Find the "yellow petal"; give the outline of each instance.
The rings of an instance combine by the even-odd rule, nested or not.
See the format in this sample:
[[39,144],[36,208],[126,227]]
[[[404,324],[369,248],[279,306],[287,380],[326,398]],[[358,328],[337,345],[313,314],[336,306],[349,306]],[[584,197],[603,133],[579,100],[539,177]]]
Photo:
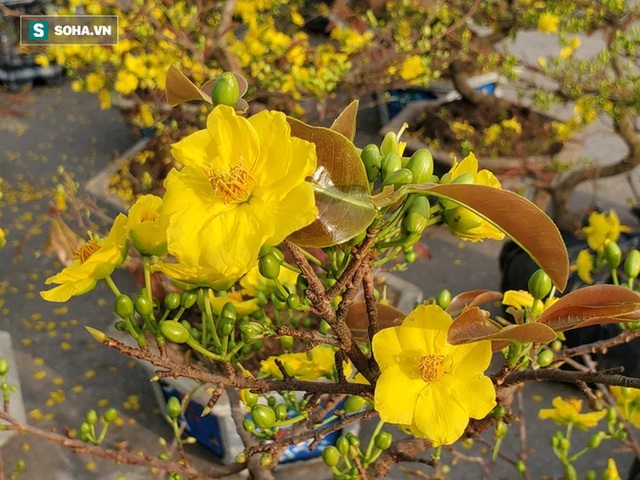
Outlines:
[[413,423],[435,446],[452,444],[461,437],[469,421],[469,416],[465,407],[459,403],[458,399],[453,396],[443,387],[447,384],[439,382],[422,390],[415,406],[415,418]]
[[228,170],[230,166],[236,166],[242,159],[251,173],[259,156],[260,148],[260,140],[256,131],[249,121],[245,118],[237,115],[232,107],[218,105],[211,113],[207,119],[207,126],[211,139],[209,150],[213,158],[206,159],[211,163],[215,157],[215,167]]
[[375,391],[374,402],[374,408],[379,413],[382,420],[389,423],[400,424],[408,424],[412,423],[414,416],[414,411],[417,407],[416,403],[421,391],[425,389],[426,385],[419,375],[418,368],[413,369],[414,375],[410,375],[410,369],[403,368],[399,365],[395,365],[384,370],[377,382]]
[[301,229],[306,226],[312,223],[316,218],[318,210],[315,204],[314,190],[312,185],[308,183],[304,183],[294,188],[279,203],[267,205],[264,211],[264,220],[271,222],[274,228],[273,234],[265,240],[270,245],[278,245],[291,233]]

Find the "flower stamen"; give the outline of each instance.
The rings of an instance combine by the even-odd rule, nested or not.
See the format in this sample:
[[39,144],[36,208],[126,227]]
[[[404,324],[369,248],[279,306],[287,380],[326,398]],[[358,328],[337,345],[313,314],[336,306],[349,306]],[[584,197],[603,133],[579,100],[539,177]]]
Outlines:
[[204,167],[210,183],[215,192],[222,194],[224,204],[236,203],[242,203],[247,201],[251,195],[252,190],[256,183],[255,179],[249,172],[244,165],[243,158],[239,163],[233,167],[228,171],[208,166]]
[[90,257],[100,249],[100,246],[96,240],[92,238],[84,244],[74,251],[73,258],[79,260],[81,264],[85,263]]
[[422,356],[420,359],[419,369],[423,380],[429,384],[437,382],[447,373],[447,369],[451,366],[450,358],[444,355],[438,355],[433,354]]

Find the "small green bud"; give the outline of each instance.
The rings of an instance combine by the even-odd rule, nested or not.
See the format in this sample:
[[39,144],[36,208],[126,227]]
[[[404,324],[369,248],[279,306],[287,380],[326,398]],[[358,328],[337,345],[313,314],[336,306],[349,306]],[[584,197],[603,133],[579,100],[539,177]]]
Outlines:
[[248,432],[249,433],[254,433],[256,429],[256,425],[254,421],[248,418],[245,418],[242,423],[244,430]]
[[186,309],[191,307],[195,304],[197,300],[197,294],[191,291],[186,291],[181,293],[181,307]]
[[117,409],[113,408],[109,408],[104,412],[103,417],[104,422],[109,423],[115,422],[118,417],[118,413]]
[[475,175],[471,173],[463,173],[451,181],[452,184],[474,184],[475,182]]
[[258,427],[262,429],[269,429],[275,424],[276,420],[276,416],[274,411],[272,407],[256,404],[251,409],[251,416],[253,420]]
[[[463,207],[458,206],[453,208],[445,210],[442,215],[443,222],[449,226],[450,230],[454,232],[465,233],[469,232],[482,225],[482,219],[477,215]],[[442,205],[443,201],[440,202]]]
[[339,452],[343,455],[347,455],[349,448],[349,443],[348,439],[344,436],[340,436],[336,441],[336,446]]
[[249,389],[242,389],[240,395],[242,400],[247,406],[251,407],[257,404],[258,401],[260,396],[259,394],[253,392]]
[[543,270],[539,269],[533,273],[529,279],[528,284],[528,289],[532,296],[537,299],[542,299],[551,291],[552,285],[551,279],[549,277]]
[[595,470],[589,469],[585,474],[585,480],[597,480],[597,473]]
[[365,398],[355,395],[347,397],[344,403],[343,408],[346,413],[352,413],[360,411],[368,406],[370,404]]
[[165,296],[164,303],[165,307],[169,310],[174,310],[180,307],[181,300],[181,296],[179,293],[175,292],[170,292]]
[[588,448],[594,449],[599,447],[601,443],[604,439],[606,435],[604,432],[597,432],[597,433],[591,436],[587,444]]
[[179,417],[182,412],[182,407],[181,402],[176,396],[172,396],[167,400],[166,407],[166,413],[171,419],[175,419]]
[[537,360],[538,365],[542,367],[546,367],[550,365],[553,361],[554,357],[554,355],[552,351],[547,349],[544,349],[540,351],[538,355]]
[[153,302],[146,297],[146,295],[141,295],[136,298],[135,303],[135,311],[139,313],[142,317],[151,315],[153,312]]
[[80,426],[80,432],[83,437],[85,437],[91,433],[91,425],[88,423],[87,422],[83,422]]
[[503,417],[506,413],[506,409],[503,405],[499,405],[494,408],[492,412],[491,412],[494,417],[499,419]]
[[278,278],[280,271],[281,263],[276,256],[271,253],[260,258],[258,263],[259,269],[260,274],[264,277],[268,279],[274,280]]
[[346,436],[348,441],[351,446],[355,447],[359,447],[360,445],[360,438],[356,435],[352,433],[348,433]]
[[495,435],[496,439],[500,439],[504,438],[507,434],[508,430],[508,427],[504,421],[500,420],[498,420],[495,425],[494,427]]
[[287,407],[283,404],[277,404],[275,408],[275,413],[277,422],[278,421],[282,421],[287,419],[288,413]]
[[186,343],[190,338],[190,334],[189,330],[180,323],[176,321],[170,320],[160,322],[159,327],[160,332],[165,338],[171,342],[179,344]]
[[292,293],[287,297],[286,302],[288,307],[292,310],[299,310],[303,307],[302,306],[301,300],[299,295]]
[[220,318],[219,327],[219,332],[222,337],[230,336],[233,331],[235,324],[235,320],[227,317]]
[[624,264],[624,270],[626,275],[631,278],[636,278],[640,273],[640,253],[637,249],[633,249],[628,254]]
[[604,256],[606,260],[608,265],[611,269],[615,269],[619,266],[621,262],[622,254],[621,250],[617,243],[613,241],[609,241],[604,248]]
[[0,357],[0,376],[2,376],[6,375],[9,369],[9,364],[6,358],[2,357],[1,359]]
[[258,307],[262,308],[263,307],[268,303],[268,299],[267,299],[265,294],[261,291],[257,291],[255,297],[254,297],[257,301],[257,303]]
[[360,155],[362,161],[364,165],[367,176],[368,182],[374,182],[378,176],[381,168],[382,160],[382,156],[377,145],[373,144],[365,146]]
[[90,425],[95,425],[98,421],[98,416],[96,410],[92,409],[87,412],[86,417],[86,422]]
[[123,320],[119,320],[121,321],[117,321],[114,325],[115,329],[122,332],[127,330],[126,322]]
[[411,157],[406,166],[413,174],[413,183],[418,184],[429,182],[433,173],[434,165],[433,157],[430,151],[424,148],[416,151]]
[[245,463],[247,460],[247,456],[245,452],[242,452],[237,455],[236,455],[235,459],[234,459],[236,463]]
[[270,396],[268,397],[267,398],[267,402],[269,406],[270,407],[274,409],[277,404],[277,400],[274,396]]
[[285,351],[289,352],[293,352],[294,344],[294,337],[289,335],[281,337],[280,338],[280,343],[285,350]]
[[341,455],[338,449],[334,446],[327,446],[322,453],[322,458],[324,463],[329,467],[334,467],[340,462]]
[[383,187],[388,185],[392,185],[395,187],[399,187],[403,185],[407,185],[413,183],[413,174],[409,169],[401,168],[397,170],[392,172],[384,178]]
[[393,153],[398,154],[398,142],[396,133],[392,132],[388,132],[384,137],[380,147],[380,151],[383,156],[390,154],[388,153]]
[[97,341],[102,343],[106,343],[109,339],[110,337],[103,332],[95,328],[89,326],[85,326],[85,328],[90,335]]
[[265,453],[261,455],[260,460],[260,466],[264,468],[265,468],[272,464],[273,459],[271,455],[267,453]]
[[264,338],[266,331],[264,326],[256,322],[248,322],[244,323],[240,323],[239,329],[245,341],[250,342],[258,340]]
[[417,196],[412,205],[407,211],[403,220],[403,227],[404,233],[408,235],[415,234],[422,234],[422,233],[428,225],[430,216],[430,207],[429,200],[423,196]]
[[220,314],[220,318],[225,319],[229,319],[235,322],[237,318],[237,311],[235,307],[231,301],[225,303],[222,309]]
[[391,446],[393,439],[392,433],[381,431],[375,436],[374,443],[377,448],[381,450],[386,450]]
[[400,156],[395,152],[391,152],[384,157],[382,161],[381,174],[383,181],[392,173],[402,168],[402,160]]
[[568,465],[565,465],[565,480],[578,480],[578,476],[576,470],[574,466],[570,464],[566,464]]
[[566,438],[562,437],[558,439],[558,447],[557,447],[560,451],[567,452],[569,452],[568,451],[570,447],[570,441]]
[[134,306],[132,301],[130,297],[124,294],[117,296],[114,307],[114,311],[119,317],[123,318],[127,318],[134,313]]
[[216,105],[225,105],[233,107],[237,102],[240,97],[239,84],[238,80],[234,74],[230,72],[223,72],[216,80],[212,88],[211,95],[212,102]]
[[525,462],[521,460],[517,460],[515,464],[516,471],[521,474],[524,474],[526,471],[527,470]]
[[436,298],[436,302],[441,308],[446,309],[449,305],[451,303],[452,297],[451,293],[448,289],[443,289],[438,295]]
[[406,263],[410,264],[415,262],[417,258],[417,253],[412,249],[405,250],[407,249],[405,249],[403,253],[404,253],[404,259]]

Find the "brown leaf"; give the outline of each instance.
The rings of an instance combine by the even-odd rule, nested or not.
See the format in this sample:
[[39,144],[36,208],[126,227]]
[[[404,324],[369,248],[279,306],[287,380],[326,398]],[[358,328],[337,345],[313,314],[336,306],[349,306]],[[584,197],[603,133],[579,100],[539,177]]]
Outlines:
[[356,124],[359,102],[358,100],[354,100],[346,107],[334,121],[331,126],[330,129],[343,135],[352,142],[356,133]]
[[503,296],[501,292],[486,290],[473,290],[471,291],[463,292],[455,296],[451,301],[446,310],[450,315],[454,315],[462,311],[466,307],[472,307],[500,300]]
[[[360,302],[355,302],[350,306],[345,319],[345,322],[351,331],[354,338],[359,341],[368,341],[368,325],[369,325],[365,301]],[[377,314],[378,328],[382,329],[395,326],[399,326],[406,315],[401,311],[391,306],[387,305],[377,304]]]
[[166,95],[167,103],[172,107],[182,103],[195,100],[200,100],[211,104],[211,100],[210,96],[200,89],[187,78],[182,72],[172,65],[167,72],[166,85]]

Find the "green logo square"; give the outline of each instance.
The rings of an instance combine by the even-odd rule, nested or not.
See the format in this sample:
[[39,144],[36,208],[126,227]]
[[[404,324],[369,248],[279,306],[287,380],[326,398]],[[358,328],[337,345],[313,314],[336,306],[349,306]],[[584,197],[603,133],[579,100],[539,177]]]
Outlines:
[[49,39],[49,26],[47,21],[37,21],[39,22],[29,21],[28,38],[29,40],[38,41],[45,41]]

